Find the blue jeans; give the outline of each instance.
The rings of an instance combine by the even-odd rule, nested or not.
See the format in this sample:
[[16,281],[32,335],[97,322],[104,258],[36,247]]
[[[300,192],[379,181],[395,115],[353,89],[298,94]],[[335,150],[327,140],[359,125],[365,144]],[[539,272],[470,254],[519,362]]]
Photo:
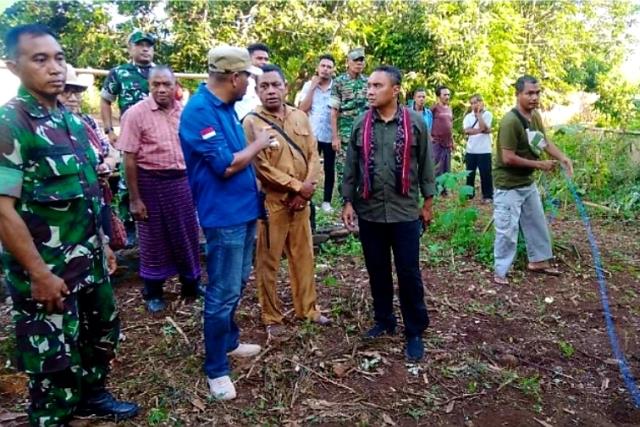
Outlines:
[[233,318],[243,290],[250,274],[256,230],[256,221],[250,221],[239,225],[204,229],[207,242],[207,262],[208,282],[205,295],[204,314],[205,359],[204,370],[208,378],[215,378],[228,375],[230,371],[227,354],[239,345],[239,329]]

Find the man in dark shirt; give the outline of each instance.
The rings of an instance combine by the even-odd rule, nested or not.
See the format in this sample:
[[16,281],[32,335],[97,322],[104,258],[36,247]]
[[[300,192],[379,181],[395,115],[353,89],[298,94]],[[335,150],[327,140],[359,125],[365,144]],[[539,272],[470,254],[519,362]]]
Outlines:
[[[342,193],[344,200],[342,219],[349,230],[355,230],[355,212],[358,216],[359,234],[362,245],[373,297],[375,325],[365,335],[369,338],[395,333],[396,319],[393,310],[393,286],[391,256],[393,252],[398,280],[400,304],[407,342],[406,356],[411,362],[422,359],[424,352],[422,334],[429,324],[419,264],[419,244],[421,232],[432,219],[432,199],[435,189],[430,140],[423,118],[416,112],[397,103],[401,80],[400,70],[389,66],[379,66],[369,78],[367,96],[371,109],[355,120],[347,152]],[[421,194],[424,199],[422,209],[419,204]]]
[[451,153],[453,148],[452,125],[453,118],[452,111],[449,105],[450,99],[450,90],[444,86],[439,86],[435,92],[438,99],[437,102],[431,109],[433,117],[433,127],[431,130],[431,134],[433,141],[433,149],[434,161],[436,169],[435,173],[436,177],[451,171]]

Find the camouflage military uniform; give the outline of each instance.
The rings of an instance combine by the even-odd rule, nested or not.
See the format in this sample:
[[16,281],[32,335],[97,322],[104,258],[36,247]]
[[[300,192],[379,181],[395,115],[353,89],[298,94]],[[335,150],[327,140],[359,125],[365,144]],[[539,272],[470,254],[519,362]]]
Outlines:
[[[149,92],[148,83],[149,72],[153,65],[144,67],[131,63],[127,63],[111,69],[102,87],[101,97],[113,103],[117,98],[121,118],[127,109],[147,97]],[[129,197],[125,180],[120,178],[119,183],[119,202],[117,208],[119,217],[131,227],[135,227],[129,211]],[[120,165],[120,176],[124,177],[124,166],[122,162]]]
[[338,128],[341,140],[346,145],[351,137],[351,131],[354,119],[367,109],[367,100],[366,96],[367,88],[367,77],[361,74],[357,79],[352,79],[347,72],[337,77],[334,81],[332,88],[330,106],[338,111]]
[[121,116],[130,107],[148,96],[149,91],[148,84],[148,80],[149,72],[152,66],[144,67],[130,63],[127,63],[111,69],[107,77],[104,82],[101,94],[101,97],[113,103],[117,99]]
[[96,158],[80,118],[63,109],[47,110],[22,86],[16,97],[0,108],[0,195],[16,197],[16,210],[28,227],[37,250],[52,272],[64,280],[71,293],[64,301],[64,312],[60,314],[47,314],[43,307],[32,299],[30,279],[26,271],[10,253],[5,252],[2,257],[6,279],[13,301],[12,315],[16,331],[18,364],[29,376],[29,390],[31,398],[30,420],[33,425],[46,426],[65,425],[83,394],[103,388],[110,361],[114,355],[119,334],[119,322],[112,289],[108,278],[102,240],[99,233],[100,191],[96,169]]

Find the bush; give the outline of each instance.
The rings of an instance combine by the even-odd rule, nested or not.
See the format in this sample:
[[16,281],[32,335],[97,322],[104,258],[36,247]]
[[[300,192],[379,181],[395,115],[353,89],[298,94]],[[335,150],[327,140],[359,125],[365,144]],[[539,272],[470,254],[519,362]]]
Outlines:
[[[580,126],[561,126],[554,132],[553,141],[574,161],[574,181],[580,195],[590,201],[608,206],[627,216],[637,216],[640,209],[640,136],[631,134],[589,130]],[[566,202],[571,198],[564,178],[560,173],[549,177],[541,174],[540,178],[545,188],[552,195]]]

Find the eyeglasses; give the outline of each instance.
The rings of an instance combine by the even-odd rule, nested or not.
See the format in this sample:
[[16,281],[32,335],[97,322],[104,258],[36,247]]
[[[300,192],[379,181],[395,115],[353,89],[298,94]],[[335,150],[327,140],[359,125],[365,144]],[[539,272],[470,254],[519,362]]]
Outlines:
[[66,96],[71,96],[69,95],[74,94],[78,95],[84,92],[86,89],[81,87],[70,85],[66,85],[63,94]]

